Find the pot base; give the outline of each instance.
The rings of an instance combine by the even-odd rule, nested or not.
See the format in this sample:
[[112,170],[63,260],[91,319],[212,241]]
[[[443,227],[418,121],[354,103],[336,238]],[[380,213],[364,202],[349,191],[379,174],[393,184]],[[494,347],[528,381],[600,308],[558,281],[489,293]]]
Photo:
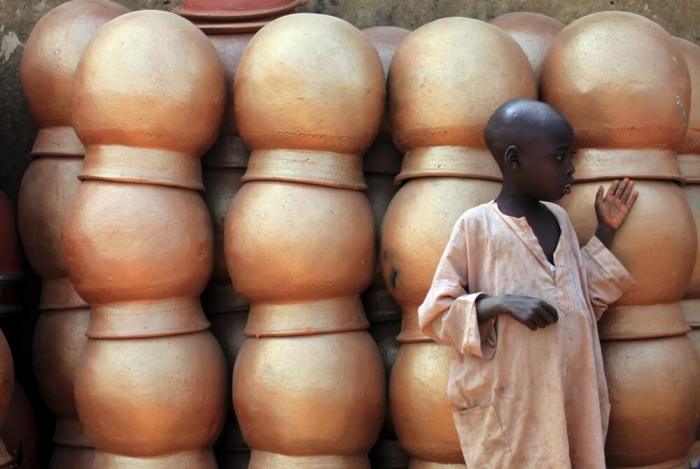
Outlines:
[[352,456],[342,455],[291,456],[275,453],[253,450],[251,454],[249,469],[301,469],[328,468],[330,467],[338,469],[370,469],[370,463],[367,455],[356,455]]
[[217,469],[217,464],[214,455],[212,451],[192,451],[152,457],[138,457],[126,456],[97,451],[96,450],[94,460],[94,467],[102,469],[171,469],[175,468],[182,469]]

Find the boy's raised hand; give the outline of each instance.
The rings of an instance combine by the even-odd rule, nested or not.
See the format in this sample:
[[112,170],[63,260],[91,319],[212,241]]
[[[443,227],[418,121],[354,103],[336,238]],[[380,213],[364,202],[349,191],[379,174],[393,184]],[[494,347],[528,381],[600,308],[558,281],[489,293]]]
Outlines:
[[631,180],[626,178],[621,181],[616,179],[605,194],[604,189],[601,185],[597,192],[595,202],[595,208],[599,226],[601,225],[615,232],[622,225],[636,201],[638,197],[638,192],[633,190],[635,183]]

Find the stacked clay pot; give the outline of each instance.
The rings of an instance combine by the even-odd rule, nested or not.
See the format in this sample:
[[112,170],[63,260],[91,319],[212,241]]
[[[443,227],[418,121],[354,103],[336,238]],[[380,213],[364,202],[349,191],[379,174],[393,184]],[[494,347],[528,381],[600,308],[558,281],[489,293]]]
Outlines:
[[94,466],[101,468],[165,469],[175,467],[205,469],[217,467],[211,447],[221,430],[226,414],[226,369],[224,357],[198,301],[213,268],[213,231],[205,204],[197,191],[202,189],[200,157],[216,139],[225,106],[225,76],[216,51],[203,33],[180,16],[160,11],[141,11],[120,16],[101,29],[87,48],[77,69],[73,97],[72,123],[86,150],[80,185],[67,214],[63,230],[63,241],[70,276],[79,294],[90,304],[88,340],[75,380],[76,407],[88,439],[96,446]]
[[555,37],[564,27],[562,23],[555,19],[542,14],[529,12],[515,12],[502,15],[493,19],[489,22],[500,28],[510,35],[521,47],[527,56],[537,80],[540,77],[543,63],[547,53]]
[[29,263],[42,279],[42,291],[39,306],[41,311],[34,334],[33,353],[34,370],[39,388],[46,405],[57,418],[54,440],[56,445],[51,464],[52,469],[68,468],[77,469],[92,467],[92,451],[77,418],[73,395],[74,374],[84,346],[89,313],[87,305],[77,293],[69,279],[61,239],[61,229],[69,202],[79,185],[77,177],[83,163],[84,148],[71,126],[71,93],[75,70],[86,45],[103,24],[129,11],[121,5],[104,0],[71,0],[49,11],[34,27],[25,46],[21,67],[22,86],[32,115],[39,128],[32,152],[32,161],[23,178],[19,194],[18,224],[21,238]]
[[245,440],[252,449],[250,468],[283,467],[287,468],[328,467],[355,469],[369,467],[367,454],[379,435],[385,411],[385,378],[380,354],[370,334],[359,294],[370,284],[375,267],[373,214],[366,196],[361,157],[377,133],[382,115],[385,92],[381,63],[370,41],[348,22],[325,15],[295,14],[275,20],[255,34],[244,53],[235,76],[234,93],[236,120],[241,136],[252,151],[243,184],[233,200],[225,225],[225,252],[228,269],[237,292],[250,303],[245,342],[238,355],[233,373],[233,396],[236,415]]
[[38,441],[38,435],[34,412],[32,405],[19,382],[15,382],[4,425],[0,427],[0,437],[5,444],[7,450],[14,463],[13,469],[40,469]]
[[[386,108],[379,133],[364,158],[364,170],[367,187],[367,194],[374,217],[375,225],[379,229],[389,203],[398,189],[393,180],[400,171],[402,155],[396,148],[392,140],[388,110]],[[372,283],[362,296],[363,305],[371,325],[370,332],[377,343],[383,359],[387,378],[389,377],[399,346],[396,337],[400,331],[401,319],[401,310],[391,296],[385,285],[381,272],[381,264],[377,258],[375,274]],[[396,439],[388,412],[381,437],[371,454],[372,466],[378,469],[402,468],[408,466],[408,458]],[[401,28],[389,26],[365,28],[363,32],[371,41],[378,53],[386,76],[394,54],[400,43],[411,32]],[[377,228],[375,245],[379,248],[381,234]]]
[[[235,120],[232,92],[234,76],[244,49],[256,31],[270,20],[266,17],[259,17],[260,12],[275,6],[264,0],[253,2],[249,0],[209,0],[196,2],[186,1],[174,10],[194,23],[208,36],[218,53],[226,73],[228,94],[223,124],[217,141],[202,159],[204,188],[203,197],[212,218],[214,229],[214,268],[212,278],[202,297],[204,310],[212,325],[212,331],[222,347],[226,358],[228,368],[231,372],[236,356],[245,338],[244,331],[248,310],[248,304],[236,294],[226,268],[223,245],[224,232],[224,221],[232,199],[242,184],[241,180],[248,162],[249,152],[239,135]],[[249,452],[236,421],[231,400],[229,416],[216,446],[219,466],[223,469],[247,468]],[[281,9],[281,2],[276,2],[280,8],[275,15],[282,15],[294,10]],[[240,19],[226,27],[221,26],[228,18]],[[254,15],[253,25],[249,22],[250,15]]]
[[[700,47],[684,39],[676,38],[676,45],[683,56],[690,72],[691,86],[691,96],[688,129],[685,139],[679,151],[678,159],[682,176],[685,184],[683,188],[695,221],[696,234],[700,227]],[[681,302],[681,308],[688,324],[692,329],[688,334],[695,347],[696,351],[700,351],[700,256],[696,256],[691,281]],[[695,443],[691,452],[691,456],[695,463],[700,459],[700,433],[697,433]]]
[[689,283],[695,262],[697,239],[693,216],[682,190],[676,152],[683,141],[690,109],[690,81],[687,67],[671,36],[660,26],[640,16],[621,12],[606,12],[589,15],[572,23],[557,36],[546,59],[541,80],[542,97],[563,113],[575,129],[578,150],[574,161],[576,182],[570,195],[561,201],[575,226],[580,243],[585,244],[595,232],[594,196],[599,185],[608,187],[615,178],[630,177],[636,180],[639,199],[625,223],[618,231],[611,249],[637,280],[636,284],[606,311],[599,324],[611,405],[611,413],[605,451],[609,467],[687,467],[687,454],[694,439],[699,414],[697,390],[700,385],[700,368],[697,355],[686,333],[688,329],[680,307],[680,301]]
[[526,56],[515,41],[497,27],[481,21],[464,18],[445,18],[425,25],[415,31],[402,42],[393,60],[389,74],[389,98],[393,138],[400,151],[406,151],[397,181],[404,183],[389,205],[382,225],[381,258],[384,281],[402,310],[402,328],[398,339],[401,344],[392,372],[389,387],[389,404],[395,431],[402,446],[411,456],[411,469],[465,467],[446,394],[452,348],[433,342],[418,329],[417,309],[429,290],[436,267],[455,222],[465,210],[493,199],[499,193],[501,173],[483,142],[483,130],[490,115],[505,101],[520,97],[534,98],[536,94],[535,80]]

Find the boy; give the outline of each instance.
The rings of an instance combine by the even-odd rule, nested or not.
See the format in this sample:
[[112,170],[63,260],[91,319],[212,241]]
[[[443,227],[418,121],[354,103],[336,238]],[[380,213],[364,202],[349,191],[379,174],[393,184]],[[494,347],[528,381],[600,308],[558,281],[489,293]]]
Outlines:
[[596,322],[608,305],[617,300],[635,281],[607,248],[638,197],[631,180],[615,181],[606,194],[600,186],[594,202],[599,225],[595,237],[581,250],[566,211],[552,203],[570,191],[573,171],[572,158],[574,132],[564,117],[546,103],[523,99],[506,102],[491,117],[484,132],[487,145],[503,172],[503,188],[496,200],[468,210],[458,219],[438,266],[431,288],[418,313],[421,330],[436,341],[457,348],[449,377],[448,396],[468,469],[511,468],[605,468],[604,444],[609,414],[609,403]]

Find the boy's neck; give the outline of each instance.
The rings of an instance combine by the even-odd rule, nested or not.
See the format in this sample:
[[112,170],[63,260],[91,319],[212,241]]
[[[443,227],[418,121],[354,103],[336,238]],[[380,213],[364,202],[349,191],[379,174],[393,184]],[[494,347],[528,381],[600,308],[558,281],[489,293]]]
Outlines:
[[504,182],[500,193],[495,200],[498,205],[499,210],[510,216],[520,217],[535,213],[542,208],[540,200],[522,192],[517,188],[509,185]]

